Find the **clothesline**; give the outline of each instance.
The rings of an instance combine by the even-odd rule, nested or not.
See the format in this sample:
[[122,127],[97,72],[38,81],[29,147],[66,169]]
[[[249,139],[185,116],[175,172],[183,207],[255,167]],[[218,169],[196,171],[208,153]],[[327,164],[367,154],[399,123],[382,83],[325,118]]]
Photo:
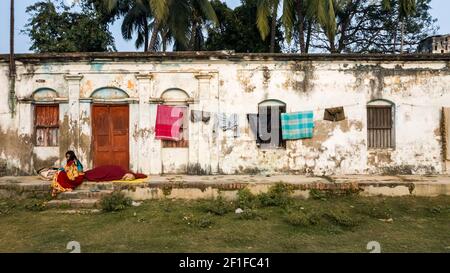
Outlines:
[[411,104],[405,103],[401,103],[397,105],[402,106],[402,105],[404,106],[419,107],[433,107],[431,108],[438,107],[445,107],[442,105],[425,105]]
[[[344,105],[340,105],[337,107],[342,107],[347,108],[351,107],[358,106],[362,105],[362,103],[358,103],[354,104]],[[338,106],[331,106],[329,107],[319,108],[315,108],[314,112],[315,111],[320,111],[336,107]]]
[[[338,107],[342,107],[347,108],[362,105],[362,103],[358,103],[356,104],[342,105],[336,106],[332,106],[321,108],[315,108],[314,110],[310,109],[299,110],[293,111],[292,112],[312,111],[320,111],[332,108]],[[214,115],[214,114],[221,113],[219,114],[226,113],[235,113],[237,112],[219,111],[220,112],[202,110],[193,110],[196,111],[202,111],[210,113]],[[253,113],[244,113],[247,114],[257,114],[252,112]]]

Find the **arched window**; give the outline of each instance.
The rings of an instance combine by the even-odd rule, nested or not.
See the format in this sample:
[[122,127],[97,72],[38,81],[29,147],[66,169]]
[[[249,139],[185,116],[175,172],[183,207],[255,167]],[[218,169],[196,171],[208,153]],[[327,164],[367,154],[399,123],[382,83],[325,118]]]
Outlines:
[[395,113],[395,106],[392,102],[385,100],[374,100],[367,104],[368,147],[370,149],[384,149],[395,148],[395,117],[394,119]]
[[161,94],[161,98],[167,106],[168,105],[175,105],[186,106],[189,99],[190,98],[188,94],[184,91],[180,89],[168,89]]
[[257,137],[256,141],[259,146],[263,148],[276,148],[285,147],[285,142],[282,137],[281,118],[281,114],[286,112],[286,105],[284,102],[277,100],[266,100],[258,103],[258,114],[257,133]]
[[55,99],[57,99],[58,95],[56,91],[52,89],[48,88],[42,88],[37,90],[33,93],[32,98],[34,105],[34,125],[35,145],[38,146],[51,147],[55,147],[59,145],[59,105],[55,103]]
[[35,91],[32,96],[33,101],[38,102],[52,101],[57,98],[58,98],[58,95],[56,91],[52,89],[48,88],[42,88]]
[[96,90],[92,93],[91,98],[101,100],[110,100],[125,99],[129,98],[128,94],[124,91],[120,89],[116,88],[106,87],[105,88],[101,88]]
[[164,106],[165,105],[182,108],[183,116],[183,122],[180,128],[180,133],[182,137],[179,141],[167,140],[162,140],[162,148],[189,148],[188,135],[188,127],[189,123],[188,116],[188,107],[187,103],[189,99],[189,95],[184,91],[180,89],[168,89],[161,94],[161,98],[164,102]]

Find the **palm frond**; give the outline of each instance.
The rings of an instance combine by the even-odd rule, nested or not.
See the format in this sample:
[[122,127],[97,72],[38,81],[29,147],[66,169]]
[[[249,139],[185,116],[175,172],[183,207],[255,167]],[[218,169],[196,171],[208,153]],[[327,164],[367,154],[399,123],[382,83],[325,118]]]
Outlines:
[[168,15],[169,15],[169,6],[170,2],[176,2],[178,1],[162,0],[148,0],[150,7],[151,10],[155,18],[162,22],[166,20]]
[[258,0],[257,5],[257,27],[260,33],[262,39],[265,40],[269,34],[270,32],[269,17],[271,13],[271,9],[270,0]]
[[281,19],[282,22],[285,29],[286,37],[286,38],[289,44],[290,43],[292,38],[292,33],[294,25],[295,16],[294,1],[292,0],[283,0],[283,13]]
[[195,1],[200,8],[201,11],[203,16],[208,20],[213,22],[216,25],[218,25],[218,19],[215,11],[211,4],[211,2],[207,0],[192,0]]

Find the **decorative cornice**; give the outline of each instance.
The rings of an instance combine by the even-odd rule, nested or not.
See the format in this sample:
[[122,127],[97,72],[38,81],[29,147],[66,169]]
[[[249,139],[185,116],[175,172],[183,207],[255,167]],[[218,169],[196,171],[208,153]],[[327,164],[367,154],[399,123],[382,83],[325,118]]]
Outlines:
[[80,81],[83,77],[83,75],[77,74],[65,74],[64,77],[67,81]]
[[201,72],[194,75],[198,80],[209,80],[214,76],[210,73],[206,72]]
[[36,100],[32,98],[19,98],[16,100],[20,103],[27,104],[53,104],[68,103],[69,99],[68,98],[60,97],[59,97],[57,98],[37,100]]
[[152,73],[145,73],[147,74],[142,73],[138,73],[136,74],[135,75],[136,79],[139,80],[152,80],[154,76],[153,75]]
[[149,100],[150,104],[157,104],[174,103],[179,103],[194,104],[199,103],[199,100],[193,99],[194,98],[182,99],[166,99],[156,98],[152,98]]

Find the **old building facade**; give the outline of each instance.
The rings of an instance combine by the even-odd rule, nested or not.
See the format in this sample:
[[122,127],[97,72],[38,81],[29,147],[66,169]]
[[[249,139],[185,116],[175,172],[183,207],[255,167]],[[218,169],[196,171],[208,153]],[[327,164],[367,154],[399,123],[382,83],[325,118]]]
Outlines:
[[446,34],[448,35],[437,35],[428,37],[420,42],[418,48],[418,52],[423,53],[436,53],[434,54],[450,53],[450,34]]
[[[0,175],[28,175],[43,167],[60,165],[66,150],[73,149],[87,168],[104,164],[118,164],[147,174],[182,173],[206,174],[267,173],[291,173],[321,175],[338,174],[405,173],[446,173],[449,156],[446,149],[448,107],[450,107],[450,55],[333,55],[237,54],[229,52],[188,52],[157,54],[131,53],[109,53],[33,55],[16,55],[17,73],[14,96],[9,95],[8,72],[8,55],[0,56]],[[246,114],[258,113],[263,107],[279,106],[287,112],[314,111],[314,138],[283,142],[279,147],[266,148],[259,146],[252,133]],[[205,111],[212,114],[210,122],[193,122],[188,119],[182,127],[188,137],[183,143],[170,143],[155,138],[155,128],[157,105],[185,106],[189,110]],[[213,128],[215,113],[237,114],[239,135]],[[344,107],[345,119],[338,121],[323,120],[325,108]]]

